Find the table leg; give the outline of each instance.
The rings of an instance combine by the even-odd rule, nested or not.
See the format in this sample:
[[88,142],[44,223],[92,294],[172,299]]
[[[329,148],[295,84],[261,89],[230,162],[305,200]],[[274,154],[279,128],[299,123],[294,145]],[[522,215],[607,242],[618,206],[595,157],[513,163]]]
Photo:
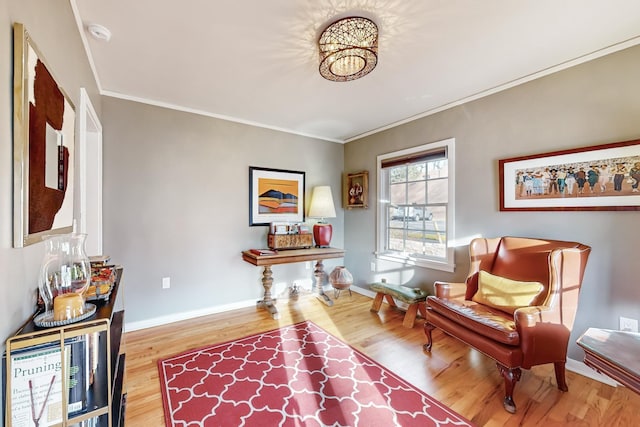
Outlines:
[[272,298],[271,292],[271,288],[273,283],[271,266],[268,265],[264,267],[262,282],[264,289],[264,299],[257,301],[257,307],[264,308],[269,311],[273,319],[279,319],[279,314],[277,309],[275,305],[276,300]]
[[316,290],[315,288],[317,298],[324,303],[329,306],[333,306],[333,301],[324,293],[323,286],[324,271],[323,266],[322,260],[317,260],[315,267],[314,273],[315,279],[315,284]]

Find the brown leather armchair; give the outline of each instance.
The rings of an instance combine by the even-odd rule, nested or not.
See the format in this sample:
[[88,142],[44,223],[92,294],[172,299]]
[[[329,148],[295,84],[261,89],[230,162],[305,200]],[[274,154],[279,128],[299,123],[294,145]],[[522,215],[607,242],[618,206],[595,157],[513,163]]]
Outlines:
[[[432,329],[437,328],[471,346],[494,360],[505,382],[505,394],[503,405],[508,412],[514,413],[516,408],[513,398],[513,390],[521,375],[521,368],[528,369],[535,365],[554,363],[557,387],[564,392],[568,390],[565,378],[565,365],[569,338],[577,308],[578,296],[590,250],[589,246],[574,242],[514,237],[474,239],[470,244],[470,270],[465,283],[453,283],[435,282],[435,295],[427,298],[426,321],[424,325],[427,342],[424,346],[425,351],[432,351]],[[521,289],[533,290],[526,295]]]

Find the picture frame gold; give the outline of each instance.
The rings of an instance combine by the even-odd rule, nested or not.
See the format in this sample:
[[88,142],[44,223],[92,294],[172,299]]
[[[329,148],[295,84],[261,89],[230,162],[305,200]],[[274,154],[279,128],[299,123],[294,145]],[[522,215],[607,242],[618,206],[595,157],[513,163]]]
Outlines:
[[360,171],[362,172],[344,174],[343,179],[343,206],[347,209],[359,208],[368,209],[368,171]]
[[42,241],[44,236],[73,232],[74,209],[75,107],[58,82],[23,24],[14,23],[14,105],[13,150],[14,154],[13,239],[14,247],[18,248]]
[[499,160],[500,211],[621,211],[640,210],[640,139],[593,146],[511,158]]

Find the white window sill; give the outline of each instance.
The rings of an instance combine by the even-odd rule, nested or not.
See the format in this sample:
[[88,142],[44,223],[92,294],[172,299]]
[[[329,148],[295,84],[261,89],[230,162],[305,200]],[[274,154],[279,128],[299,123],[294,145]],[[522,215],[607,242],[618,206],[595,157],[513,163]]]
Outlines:
[[455,272],[455,264],[453,263],[441,262],[430,260],[409,257],[407,256],[394,256],[386,254],[376,254],[376,258],[382,260],[400,263],[406,265],[414,266],[442,271],[451,272]]

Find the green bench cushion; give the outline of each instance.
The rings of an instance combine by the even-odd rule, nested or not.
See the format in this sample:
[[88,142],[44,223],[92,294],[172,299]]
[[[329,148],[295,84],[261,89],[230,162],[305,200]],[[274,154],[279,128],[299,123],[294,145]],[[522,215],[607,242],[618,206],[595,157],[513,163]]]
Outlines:
[[417,288],[411,288],[404,286],[385,283],[373,283],[369,285],[371,290],[391,296],[408,304],[411,304],[425,301],[427,296],[429,295],[428,292]]

